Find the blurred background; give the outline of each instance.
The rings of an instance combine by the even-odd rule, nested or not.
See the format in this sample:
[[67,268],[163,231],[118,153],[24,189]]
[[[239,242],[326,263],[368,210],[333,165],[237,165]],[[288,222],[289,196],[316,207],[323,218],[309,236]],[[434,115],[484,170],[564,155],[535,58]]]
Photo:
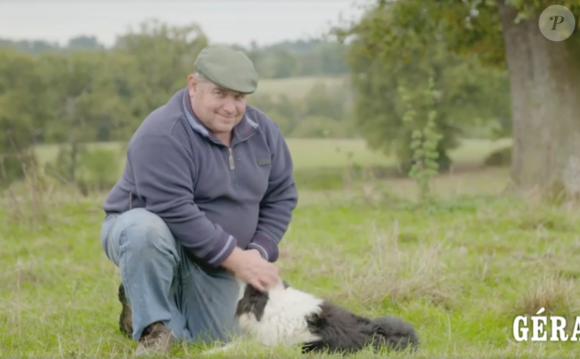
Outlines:
[[[407,35],[394,37],[389,48],[385,38],[374,38],[382,32],[405,28],[404,19],[399,19],[400,24],[372,20],[369,15],[391,16],[375,1],[329,0],[307,1],[168,1],[101,3],[92,1],[2,2],[0,15],[0,149],[2,156],[2,186],[6,187],[23,178],[22,163],[35,158],[43,173],[58,182],[75,185],[83,192],[106,190],[114,184],[123,166],[125,144],[147,114],[185,85],[197,53],[208,44],[225,43],[245,51],[254,62],[260,76],[259,88],[249,101],[279,123],[295,156],[297,178],[303,186],[329,188],[343,186],[346,172],[359,177],[362,169],[375,176],[406,176],[413,162],[410,148],[412,127],[402,120],[408,104],[399,91],[405,88],[420,113],[415,121],[427,121],[424,95],[431,77],[434,81],[432,92],[437,104],[436,124],[442,138],[436,147],[440,171],[480,168],[483,164],[508,165],[511,124],[509,85],[506,68],[485,66],[474,56],[461,56],[437,40],[422,48],[416,43],[415,54],[408,56],[397,48]],[[342,31],[374,43],[374,47],[362,46],[360,41],[351,41]]]

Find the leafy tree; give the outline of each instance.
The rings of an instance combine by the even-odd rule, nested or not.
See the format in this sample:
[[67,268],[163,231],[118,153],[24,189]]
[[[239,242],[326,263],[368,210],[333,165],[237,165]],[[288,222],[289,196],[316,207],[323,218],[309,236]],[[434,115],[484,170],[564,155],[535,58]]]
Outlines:
[[[434,42],[423,49],[413,49],[406,58],[402,58],[398,52],[375,44],[376,30],[366,26],[371,26],[373,17],[381,16],[382,20],[388,23],[393,15],[388,9],[377,9],[354,30],[356,38],[351,44],[347,60],[351,68],[351,79],[354,96],[354,120],[359,131],[367,140],[371,148],[383,151],[388,154],[395,154],[406,173],[410,166],[413,154],[410,149],[411,135],[414,130],[403,124],[403,118],[406,106],[399,92],[399,87],[404,87],[412,101],[419,101],[415,109],[418,118],[426,119],[432,108],[423,106],[423,95],[429,78],[433,78],[437,90],[434,94],[436,107],[435,130],[443,136],[437,147],[437,161],[439,170],[447,170],[451,163],[448,152],[459,145],[458,138],[465,130],[479,122],[496,121],[498,116],[509,116],[509,103],[496,101],[504,95],[498,94],[497,89],[508,83],[505,75],[499,71],[482,68],[474,58],[463,59],[449,51],[444,43]],[[499,103],[498,107],[485,106],[494,102]],[[424,122],[415,122],[422,127]]]
[[[578,60],[580,54],[579,37],[574,35],[564,41],[556,42],[546,39],[538,29],[540,12],[554,3],[546,0],[526,1],[519,0],[439,1],[407,0],[401,1],[377,0],[361,21],[335,31],[343,40],[353,36],[353,50],[363,54],[371,77],[378,68],[389,65],[395,55],[407,61],[428,56],[435,43],[444,43],[449,50],[457,54],[469,56],[476,55],[483,64],[508,70],[509,76],[514,145],[511,176],[516,185],[522,189],[575,190],[580,177],[575,168],[580,166],[580,124],[578,120],[580,84],[580,68]],[[384,88],[385,84],[375,80],[359,81],[359,88],[375,94],[368,116],[378,120],[380,111],[386,108],[379,105],[387,96],[376,96],[377,91]],[[577,19],[580,12],[580,2],[576,0],[567,0],[559,3],[571,9]],[[353,66],[353,77],[363,77],[362,65]],[[377,140],[370,137],[370,142],[376,144]]]
[[327,116],[340,121],[344,119],[345,111],[344,103],[348,93],[348,89],[344,87],[332,88],[322,81],[320,81],[315,83],[309,91],[303,96],[303,116]]
[[208,39],[199,26],[195,24],[184,26],[170,26],[153,19],[141,23],[139,32],[130,32],[120,37],[114,48],[114,54],[125,56],[125,60],[131,62],[134,67],[130,73],[134,78],[130,80],[125,76],[125,80],[133,82],[134,89],[140,94],[136,96],[141,103],[132,104],[138,108],[139,117],[143,118],[153,109],[161,105],[179,89],[185,87],[187,75],[193,72],[195,59],[201,50],[208,45]]
[[28,54],[8,48],[0,49],[0,182],[2,188],[25,174],[23,166],[34,163],[35,159],[33,152],[27,150],[42,138],[44,125],[43,121],[46,117],[49,107],[46,100],[50,89],[42,82],[38,69],[38,60]]
[[84,143],[94,140],[98,121],[97,114],[103,110],[102,96],[103,92],[99,87],[99,77],[103,75],[103,69],[105,53],[101,52],[85,51],[87,52],[75,52],[67,56],[49,53],[43,55],[39,58],[40,62],[39,67],[42,71],[42,76],[44,84],[51,84],[51,91],[46,92],[49,98],[51,114],[47,119],[46,133],[48,137],[63,145],[60,151],[66,151],[70,166],[64,174],[68,180],[74,180],[80,156],[85,150]]

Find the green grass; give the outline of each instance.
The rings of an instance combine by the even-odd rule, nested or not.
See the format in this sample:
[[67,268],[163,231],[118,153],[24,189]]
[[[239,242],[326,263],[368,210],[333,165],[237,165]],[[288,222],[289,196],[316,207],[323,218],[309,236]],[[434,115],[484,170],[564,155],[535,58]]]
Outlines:
[[[580,253],[580,216],[577,212],[535,203],[531,200],[502,197],[499,193],[507,181],[505,169],[439,177],[433,183],[440,200],[436,205],[420,208],[408,199],[414,197],[415,185],[408,180],[376,181],[371,187],[353,187],[346,191],[302,191],[300,203],[289,231],[281,246],[280,272],[293,286],[330,299],[363,315],[397,315],[414,324],[419,332],[422,344],[418,358],[483,357],[567,357],[580,352],[576,343],[515,343],[512,338],[512,319],[519,314],[534,314],[542,305],[551,313],[560,313],[572,319],[580,313],[580,292],[574,284],[580,275],[577,258]],[[71,192],[56,191],[36,198],[37,208],[48,217],[44,220],[32,218],[31,203],[5,197],[1,206],[0,249],[0,357],[129,357],[137,344],[119,334],[117,323],[120,306],[115,295],[119,279],[116,267],[104,256],[99,239],[102,195],[82,199]],[[181,343],[172,352],[173,357],[196,357],[199,345]],[[253,347],[262,357],[298,357],[297,349],[278,350],[268,356],[266,350]],[[380,357],[367,352],[357,358]],[[248,357],[248,353],[237,352],[241,357]]]
[[344,86],[344,84],[348,79],[343,76],[332,77],[316,76],[311,77],[296,77],[280,79],[261,79],[259,82],[256,95],[269,95],[275,97],[279,95],[285,95],[292,99],[295,98],[302,98],[309,92],[316,83],[321,82],[330,87]]
[[[408,179],[393,179],[350,184],[341,189],[313,190],[300,181],[300,201],[288,233],[281,245],[280,270],[285,279],[297,288],[328,298],[360,314],[372,316],[389,314],[401,317],[415,325],[423,342],[416,358],[569,357],[580,352],[576,343],[514,342],[512,335],[512,320],[519,314],[533,315],[543,306],[548,313],[564,315],[569,319],[568,335],[572,333],[575,316],[580,315],[580,291],[575,284],[580,275],[577,258],[580,253],[580,213],[573,208],[555,207],[527,198],[512,198],[502,194],[508,179],[508,169],[502,168],[467,172],[456,172],[436,178],[432,184],[438,202],[422,207],[415,203],[416,185]],[[104,256],[99,239],[103,194],[82,197],[70,188],[49,188],[42,191],[30,184],[0,197],[0,300],[0,357],[129,357],[137,344],[118,333],[117,321],[120,310],[116,291],[119,281],[118,269]],[[359,162],[369,166],[389,163],[389,159],[366,151],[363,142],[347,140],[293,140],[289,141],[299,171],[313,171],[324,166],[338,167],[347,163],[345,152],[352,151]],[[485,141],[468,141],[452,155],[459,161],[480,161],[491,148],[503,146]],[[299,357],[297,349],[282,349],[272,352],[253,346],[251,351],[234,353],[241,357]],[[199,345],[181,342],[171,353],[174,358],[197,357]],[[40,152],[46,160],[50,158],[50,146]],[[356,356],[362,358],[380,357],[366,352]]]

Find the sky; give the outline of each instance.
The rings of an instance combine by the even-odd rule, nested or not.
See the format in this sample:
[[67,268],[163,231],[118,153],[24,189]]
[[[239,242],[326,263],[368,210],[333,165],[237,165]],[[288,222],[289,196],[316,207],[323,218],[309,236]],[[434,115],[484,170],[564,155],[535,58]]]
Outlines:
[[199,24],[211,42],[248,45],[254,40],[259,46],[286,40],[306,39],[322,35],[329,27],[340,23],[341,17],[347,20],[356,19],[362,12],[360,5],[366,3],[370,0],[167,0],[100,0],[0,0],[0,38],[46,40],[64,45],[70,38],[80,35],[96,36],[100,42],[108,46],[114,43],[117,35],[125,32],[131,26],[137,29],[139,23],[149,18],[157,18],[172,25],[184,25],[194,22]]

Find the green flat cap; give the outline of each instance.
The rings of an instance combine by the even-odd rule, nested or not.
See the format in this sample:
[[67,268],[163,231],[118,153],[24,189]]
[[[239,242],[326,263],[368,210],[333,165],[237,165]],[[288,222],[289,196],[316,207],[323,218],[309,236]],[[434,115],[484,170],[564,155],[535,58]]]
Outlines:
[[209,80],[219,86],[237,92],[248,94],[255,92],[258,82],[258,76],[252,61],[242,52],[223,45],[215,45],[204,48],[199,54],[194,64],[197,71],[203,75]]

